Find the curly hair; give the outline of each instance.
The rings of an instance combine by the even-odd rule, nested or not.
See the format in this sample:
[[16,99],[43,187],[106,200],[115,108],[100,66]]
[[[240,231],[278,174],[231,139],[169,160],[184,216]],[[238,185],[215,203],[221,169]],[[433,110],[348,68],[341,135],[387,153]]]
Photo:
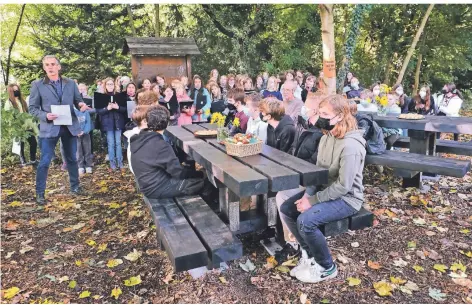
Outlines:
[[161,131],[166,129],[168,125],[168,122],[170,118],[170,114],[168,110],[164,107],[160,105],[152,105],[154,106],[150,106],[147,112],[146,118],[148,127],[148,129],[155,131]]

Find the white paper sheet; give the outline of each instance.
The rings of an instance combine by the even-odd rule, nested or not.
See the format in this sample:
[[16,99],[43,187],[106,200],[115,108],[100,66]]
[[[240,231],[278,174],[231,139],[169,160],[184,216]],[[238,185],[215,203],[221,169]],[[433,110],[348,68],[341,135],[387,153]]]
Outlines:
[[51,105],[51,113],[54,114],[59,115],[57,116],[59,117],[54,120],[53,121],[54,125],[72,125],[72,122],[71,109],[70,105]]
[[135,101],[127,101],[127,110],[128,118],[131,118],[132,114],[134,111],[136,107],[136,105]]

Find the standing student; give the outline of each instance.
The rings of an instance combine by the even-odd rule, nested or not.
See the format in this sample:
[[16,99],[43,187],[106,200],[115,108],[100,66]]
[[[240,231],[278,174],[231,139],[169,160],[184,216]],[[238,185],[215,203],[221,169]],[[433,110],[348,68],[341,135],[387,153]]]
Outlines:
[[261,120],[268,123],[266,144],[270,146],[285,152],[290,153],[291,151],[296,132],[294,123],[290,116],[286,115],[283,103],[272,97],[262,100],[259,105],[260,115]]
[[162,97],[161,90],[158,84],[157,83],[153,83],[155,84],[152,84],[150,90],[157,94],[157,95],[160,99]]
[[267,83],[267,89],[263,91],[262,96],[264,97],[262,98],[274,97],[281,101],[283,100],[283,98],[281,92],[277,90],[277,81],[276,77],[270,76]]
[[147,78],[145,78],[142,82],[140,88],[142,88],[146,90],[146,91],[150,90],[151,86],[151,81]]
[[120,91],[122,92],[126,92],[126,89],[128,85],[131,81],[131,79],[127,76],[122,76],[121,79],[120,84],[121,82]]
[[190,90],[189,94],[190,98],[194,101],[195,113],[192,117],[193,122],[206,122],[209,115],[205,112],[210,109],[211,105],[211,98],[209,93],[206,88],[203,87],[203,82],[199,75],[195,75],[193,81],[193,85]]
[[[61,76],[59,72],[61,69],[60,61],[54,55],[47,55],[42,59],[43,68],[46,73],[46,78],[34,81],[31,88],[29,102],[29,113],[40,119],[40,142],[41,158],[36,173],[36,202],[41,205],[44,205],[46,201],[45,196],[46,183],[49,167],[57,142],[61,139],[64,149],[69,175],[71,193],[75,195],[82,195],[83,193],[80,186],[77,161],[76,157],[77,145],[77,136],[80,132],[80,127],[75,112],[71,111],[72,125],[54,125],[53,121],[57,119],[57,115],[51,112],[52,105],[69,105],[72,111],[74,106],[82,111],[90,109],[83,101],[76,84],[70,79]],[[114,87],[113,79],[111,79],[112,86]]]
[[163,92],[166,86],[167,86],[165,76],[161,74],[158,74],[155,79],[156,79],[156,83],[158,84],[160,90],[160,94],[163,95]]
[[[179,126],[192,124],[192,117],[195,113],[195,107],[191,106],[193,107],[187,108],[189,107],[180,107],[181,111],[180,115],[178,119],[178,124]],[[176,88],[176,96],[179,103],[179,107],[181,102],[185,102],[192,101],[192,99],[188,96],[183,84],[179,84]]]
[[170,113],[169,126],[177,126],[178,124],[178,119],[180,115],[179,106],[175,91],[171,86],[167,86],[164,90],[164,95],[163,97],[159,99],[159,104],[167,108],[167,109]]
[[[38,133],[37,123],[35,123],[32,116],[28,116],[23,123],[23,128],[31,133],[27,139],[30,149],[30,161],[26,163],[25,152],[24,154],[25,145],[25,141],[20,141],[20,166],[32,165],[36,165],[37,140],[35,135]],[[22,94],[19,86],[15,84],[9,84],[7,88],[8,98],[4,105],[5,111],[14,111],[18,113],[28,113],[28,108],[25,100]]]
[[209,79],[213,79],[215,82],[218,81],[219,73],[217,69],[212,69],[210,72]]
[[91,114],[95,113],[97,109],[91,109],[84,112],[74,109],[76,115],[78,119],[80,125],[81,131],[78,136],[77,143],[77,156],[79,171],[79,175],[88,174],[92,174],[93,160],[91,146],[91,138],[90,134],[93,129],[92,124]]
[[302,256],[297,266],[289,274],[302,282],[315,283],[336,277],[338,272],[329,250],[325,237],[319,229],[322,225],[346,218],[357,213],[362,206],[364,201],[363,190],[363,171],[366,152],[365,147],[366,142],[362,136],[362,131],[357,130],[356,119],[351,115],[348,103],[341,95],[330,95],[320,103],[319,116],[317,124],[323,131],[324,135],[320,141],[316,165],[329,169],[328,184],[311,196],[303,191],[285,201],[281,207],[281,215],[290,231],[294,234],[302,249]]
[[309,93],[313,93],[317,91],[317,89],[315,86],[316,81],[316,77],[312,75],[308,75],[306,79],[304,89],[302,90],[301,97],[303,102],[305,103],[307,96]]
[[246,77],[243,81],[244,93],[247,95],[251,94],[255,92],[253,85],[253,82],[251,78],[250,77]]
[[216,112],[220,113],[224,113],[227,107],[226,106],[225,100],[223,100],[222,95],[220,88],[217,84],[213,84],[210,88],[211,97],[212,101],[210,110],[211,114],[212,114]]
[[180,80],[183,85],[186,92],[189,90],[189,84],[188,77],[186,76],[182,76],[180,79]]
[[226,75],[222,75],[220,78],[219,85],[222,96],[222,99],[226,101],[227,94],[228,88],[228,79]]
[[302,70],[296,70],[295,72],[297,84],[299,85],[302,90],[303,90],[305,85],[304,84],[304,75]]
[[261,98],[260,94],[254,93],[245,97],[245,102],[249,109],[249,117],[247,125],[246,134],[252,134],[265,143],[267,139],[267,132],[268,122],[263,122],[260,116],[259,106],[260,104]]
[[[101,109],[97,109],[100,118],[101,130],[106,133],[109,160],[110,164],[110,171],[114,171],[118,168],[123,169],[123,160],[121,142],[121,136],[122,132],[125,128],[125,116],[127,113],[127,108],[120,106],[114,100],[113,103],[109,103],[107,107]],[[115,94],[111,78],[107,78],[105,81],[105,94],[112,96]]]
[[235,80],[235,76],[232,74],[228,74],[228,90],[234,88],[235,88],[236,81]]
[[261,94],[265,87],[264,88],[264,83],[262,75],[258,75],[256,78],[256,82],[255,91],[260,94]]

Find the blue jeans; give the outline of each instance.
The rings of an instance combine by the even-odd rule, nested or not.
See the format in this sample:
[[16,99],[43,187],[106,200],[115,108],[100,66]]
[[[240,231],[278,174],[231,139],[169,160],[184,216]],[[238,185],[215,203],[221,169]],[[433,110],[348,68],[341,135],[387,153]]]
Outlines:
[[39,164],[37,168],[36,177],[36,194],[44,194],[46,187],[46,181],[47,179],[49,166],[55,153],[55,148],[60,138],[63,146],[65,161],[67,165],[67,169],[69,174],[70,186],[73,191],[79,187],[79,181],[78,166],[76,157],[77,147],[77,137],[73,136],[65,126],[61,126],[61,127],[58,137],[45,138],[41,138],[40,144],[41,156]]
[[280,209],[281,213],[280,215],[291,232],[296,238],[302,248],[308,253],[309,257],[313,257],[318,264],[325,268],[329,268],[333,265],[333,260],[331,255],[325,238],[319,227],[325,224],[349,217],[358,211],[341,199],[324,202],[316,204],[303,213],[298,212],[294,203],[304,195],[304,191],[295,195],[284,202]]
[[117,165],[118,167],[122,168],[123,166],[123,161],[121,143],[121,130],[115,130],[111,131],[106,131],[107,139],[108,152],[110,163],[111,169],[115,169]]

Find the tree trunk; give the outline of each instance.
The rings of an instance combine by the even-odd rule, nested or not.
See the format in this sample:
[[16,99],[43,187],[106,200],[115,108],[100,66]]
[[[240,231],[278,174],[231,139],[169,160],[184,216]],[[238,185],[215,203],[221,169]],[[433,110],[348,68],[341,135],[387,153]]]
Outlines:
[[137,36],[136,31],[134,24],[134,21],[132,12],[130,4],[127,5],[127,10],[130,24],[131,30],[133,37],[135,37]]
[[155,4],[154,7],[154,12],[155,30],[155,36],[156,38],[160,37],[160,31],[159,14],[159,4]]
[[8,55],[6,65],[6,72],[4,76],[4,80],[5,86],[7,86],[9,81],[9,77],[11,65],[11,58],[12,50],[16,41],[17,35],[21,24],[24,11],[26,4],[23,4],[21,10],[17,26],[11,43],[8,50]]
[[323,53],[323,65],[324,79],[327,85],[326,92],[328,94],[336,94],[336,75],[335,52],[334,25],[333,10],[333,4],[321,4],[319,5],[321,20],[322,39]]
[[415,74],[414,86],[414,90],[412,95],[417,93],[418,91],[419,85],[420,73],[422,61],[422,53],[420,53],[418,57],[416,69]]
[[430,4],[423,18],[420,26],[408,51],[406,56],[403,62],[401,70],[397,79],[396,84],[397,84],[401,83],[407,68],[409,62],[412,56],[416,46],[418,42],[423,31],[430,14],[434,6],[434,4]]
[[384,76],[384,80],[383,83],[388,84],[389,82],[391,70],[392,62],[395,57],[396,52],[390,56],[389,57],[387,53],[387,63]]

